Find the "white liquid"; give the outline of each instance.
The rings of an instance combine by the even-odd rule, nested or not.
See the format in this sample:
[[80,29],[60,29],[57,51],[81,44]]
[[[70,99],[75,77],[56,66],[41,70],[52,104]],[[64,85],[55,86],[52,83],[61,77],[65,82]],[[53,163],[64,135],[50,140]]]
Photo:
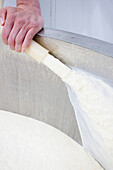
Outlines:
[[[113,168],[113,88],[112,88],[101,80],[88,73],[82,71],[78,69],[75,70],[77,76],[75,76],[75,78],[74,82],[78,82],[74,84],[74,92],[68,85],[67,87],[70,99],[74,108],[76,117],[81,135],[82,139],[83,145],[87,150],[104,168],[108,170],[112,170]],[[79,79],[80,81],[77,80]]]

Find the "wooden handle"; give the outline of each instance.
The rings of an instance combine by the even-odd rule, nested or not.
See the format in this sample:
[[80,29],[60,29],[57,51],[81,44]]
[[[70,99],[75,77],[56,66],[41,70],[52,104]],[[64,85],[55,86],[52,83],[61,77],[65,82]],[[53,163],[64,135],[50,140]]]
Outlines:
[[[30,45],[25,51],[26,53],[37,61],[40,62],[42,62],[47,55],[48,55],[49,51],[33,40],[32,41]],[[1,25],[0,28],[0,32],[1,34],[3,28]]]
[[37,61],[40,62],[42,62],[47,55],[48,55],[49,51],[33,40],[32,41],[30,45],[25,51],[26,53]]

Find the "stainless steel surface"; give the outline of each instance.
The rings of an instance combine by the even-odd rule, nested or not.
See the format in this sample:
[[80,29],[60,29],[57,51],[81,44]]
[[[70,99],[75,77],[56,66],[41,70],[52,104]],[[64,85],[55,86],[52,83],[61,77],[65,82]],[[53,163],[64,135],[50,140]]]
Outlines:
[[113,44],[105,42],[91,38],[80,35],[75,34],[57,30],[50,29],[46,29],[39,32],[38,36],[35,37],[35,40],[50,51],[50,53],[56,57],[64,63],[84,70],[96,75],[100,77],[106,82],[112,86],[113,86]]
[[45,28],[47,29],[43,29],[37,34],[41,36],[57,39],[65,42],[66,42],[80,46],[97,52],[108,56],[113,57],[113,44],[93,38],[92,38],[85,36],[69,32],[53,29]]

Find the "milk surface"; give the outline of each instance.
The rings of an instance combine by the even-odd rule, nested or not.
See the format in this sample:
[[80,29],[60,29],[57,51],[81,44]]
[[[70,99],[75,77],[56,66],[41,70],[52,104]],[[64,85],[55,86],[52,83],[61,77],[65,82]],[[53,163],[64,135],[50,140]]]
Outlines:
[[113,88],[98,78],[91,74],[78,69],[74,69],[75,73],[72,84],[74,83],[73,89],[66,85],[67,87],[69,96],[72,104],[74,108],[76,117],[81,135],[84,148],[106,169],[109,170],[113,169]]

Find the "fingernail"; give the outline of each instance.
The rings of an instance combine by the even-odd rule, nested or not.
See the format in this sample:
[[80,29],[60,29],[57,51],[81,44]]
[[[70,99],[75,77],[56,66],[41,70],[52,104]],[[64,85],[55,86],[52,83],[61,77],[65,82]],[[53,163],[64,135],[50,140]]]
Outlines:
[[3,25],[3,20],[4,19],[0,18],[0,25]]

